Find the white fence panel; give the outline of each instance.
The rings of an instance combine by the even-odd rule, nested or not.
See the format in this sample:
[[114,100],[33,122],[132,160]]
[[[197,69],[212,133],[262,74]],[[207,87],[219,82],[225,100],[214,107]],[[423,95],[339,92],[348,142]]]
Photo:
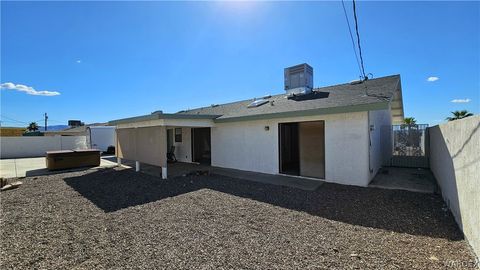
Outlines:
[[34,157],[45,156],[45,151],[65,150],[88,149],[86,136],[24,136],[22,137],[0,137],[0,158],[15,158]]

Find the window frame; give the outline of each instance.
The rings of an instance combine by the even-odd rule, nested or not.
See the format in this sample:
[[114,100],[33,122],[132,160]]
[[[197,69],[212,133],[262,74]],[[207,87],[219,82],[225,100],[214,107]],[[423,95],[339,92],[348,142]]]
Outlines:
[[182,140],[182,128],[175,128],[174,131],[174,141],[176,142],[180,142],[181,144]]

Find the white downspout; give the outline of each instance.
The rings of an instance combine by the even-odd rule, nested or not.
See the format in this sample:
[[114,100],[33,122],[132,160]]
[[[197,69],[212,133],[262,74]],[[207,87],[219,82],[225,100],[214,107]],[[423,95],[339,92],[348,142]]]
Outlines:
[[370,116],[370,111],[368,111],[367,113],[368,125],[367,123],[368,141],[368,168],[369,166],[368,181],[370,182],[371,175],[373,171],[372,167],[371,166],[371,152],[372,144],[371,135],[372,129],[371,131]]

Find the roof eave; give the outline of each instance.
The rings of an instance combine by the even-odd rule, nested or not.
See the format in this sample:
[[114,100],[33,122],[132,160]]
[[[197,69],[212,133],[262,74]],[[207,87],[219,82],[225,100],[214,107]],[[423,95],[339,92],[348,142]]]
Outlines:
[[389,109],[389,101],[384,101],[380,102],[365,104],[361,104],[345,106],[334,107],[328,108],[321,108],[308,110],[296,111],[291,111],[275,113],[250,115],[235,117],[220,118],[214,119],[214,123],[220,123],[241,121],[258,120],[273,119],[277,118],[296,117],[322,115],[343,113],[358,112],[365,111]]
[[108,124],[110,126],[114,126],[114,125],[131,123],[140,122],[151,120],[164,119],[214,119],[220,117],[220,115],[216,115],[196,114],[165,114],[161,113],[163,114],[153,114],[133,117],[115,120],[109,121]]
[[403,123],[404,117],[403,92],[402,94],[401,80],[399,78],[399,80],[396,87],[396,92],[392,97],[391,101],[390,102],[392,114],[392,121],[394,124]]

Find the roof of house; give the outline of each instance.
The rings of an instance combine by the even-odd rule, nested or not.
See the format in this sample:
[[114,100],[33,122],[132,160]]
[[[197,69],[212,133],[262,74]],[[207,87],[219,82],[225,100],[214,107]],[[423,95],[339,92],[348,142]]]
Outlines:
[[369,80],[356,84],[349,83],[317,88],[313,90],[311,94],[294,98],[287,98],[286,93],[262,98],[269,102],[257,107],[248,107],[252,102],[261,98],[245,100],[231,103],[215,105],[183,111],[173,114],[154,113],[154,114],[124,119],[109,122],[112,126],[119,123],[134,122],[156,119],[179,118],[209,118],[219,122],[285,117],[362,111],[385,109],[391,107],[393,116],[403,119],[403,105],[401,92],[400,75],[393,75]]
[[282,116],[286,116],[294,114],[305,115],[308,111],[312,114],[333,113],[344,111],[358,111],[371,110],[385,108],[385,104],[393,100],[396,92],[400,90],[400,75],[395,75],[368,80],[359,84],[352,84],[348,83],[314,89],[314,93],[306,97],[299,97],[296,99],[288,99],[285,94],[275,95],[265,99],[269,102],[258,107],[249,108],[248,106],[254,99],[245,100],[231,103],[211,106],[178,112],[180,114],[196,115],[194,114],[222,115],[215,120],[231,120],[243,118],[253,119],[274,114]]
[[108,124],[106,123],[92,123],[94,124],[82,125],[84,126],[70,127],[66,128],[62,130],[48,131],[47,131],[44,133],[51,134],[76,134],[85,133],[87,129],[87,127],[98,126],[105,126]]

